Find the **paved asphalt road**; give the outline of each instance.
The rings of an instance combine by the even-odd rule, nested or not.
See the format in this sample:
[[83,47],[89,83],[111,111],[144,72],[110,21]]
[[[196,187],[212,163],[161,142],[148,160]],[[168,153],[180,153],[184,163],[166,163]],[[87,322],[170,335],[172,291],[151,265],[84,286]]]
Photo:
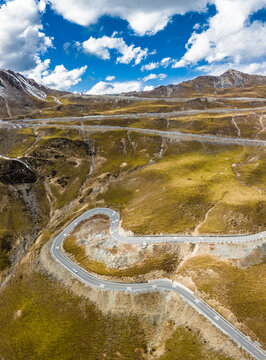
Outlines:
[[[242,138],[224,137],[217,136],[211,135],[204,135],[189,133],[183,133],[177,130],[165,131],[150,129],[138,128],[121,126],[93,125],[77,125],[57,124],[54,126],[63,128],[84,129],[94,132],[113,131],[130,131],[152,135],[156,135],[167,138],[172,138],[177,139],[181,141],[196,141],[208,143],[214,143],[230,145],[234,145],[261,146],[266,146],[266,141],[264,140]],[[0,121],[0,125],[5,126],[16,128],[17,125],[19,128],[26,127],[32,128],[35,127],[50,127],[53,125],[50,123],[41,122],[29,123],[28,121],[22,122],[11,122],[7,121],[3,122]]]
[[19,120],[10,120],[14,123],[17,122],[24,121],[29,123],[39,121],[45,122],[60,121],[64,121],[68,122],[71,121],[94,120],[101,120],[109,118],[116,119],[126,119],[130,118],[134,119],[151,118],[167,118],[185,116],[190,115],[215,113],[214,114],[222,113],[220,114],[235,113],[242,113],[260,111],[265,111],[266,107],[264,105],[263,107],[245,108],[228,108],[206,109],[197,109],[183,110],[168,112],[154,112],[138,113],[116,114],[93,115],[75,116],[58,117],[48,118],[27,118]]
[[178,293],[183,299],[224,333],[227,335],[255,358],[261,360],[266,360],[265,352],[256,344],[238,330],[200,298],[196,297],[193,292],[181,284],[172,281],[168,279],[164,279],[154,280],[142,283],[121,283],[101,279],[89,273],[75,263],[62,253],[62,245],[65,237],[69,235],[80,222],[93,216],[99,214],[107,215],[110,219],[110,230],[111,236],[117,240],[125,242],[163,242],[168,241],[191,242],[240,242],[254,240],[266,237],[266,231],[258,234],[250,235],[228,236],[206,236],[202,237],[184,236],[154,236],[132,237],[124,237],[118,233],[119,214],[111,209],[101,208],[97,208],[85,212],[64,229],[54,240],[51,247],[51,251],[53,258],[69,271],[75,277],[85,284],[101,289],[117,291],[136,292],[143,292],[160,290],[173,291]]

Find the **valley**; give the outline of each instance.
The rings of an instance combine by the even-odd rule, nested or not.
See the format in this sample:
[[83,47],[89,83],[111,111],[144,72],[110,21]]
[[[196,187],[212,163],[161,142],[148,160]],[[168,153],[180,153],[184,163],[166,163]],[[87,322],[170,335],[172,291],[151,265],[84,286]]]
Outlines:
[[[266,136],[264,127],[266,115],[264,77],[255,78],[230,72],[219,80],[225,86],[214,91],[211,84],[218,79],[196,79],[174,90],[164,89],[156,89],[152,92],[119,96],[86,96],[48,92],[41,100],[41,105],[36,105],[36,95],[29,97],[29,110],[20,112],[21,103],[12,108],[12,102],[1,106],[0,139],[0,209],[1,217],[0,240],[0,356],[7,360],[31,358],[36,359],[120,359],[239,359],[264,358],[265,337],[263,324],[264,300],[263,277],[265,273],[265,211],[266,191],[265,152]],[[212,321],[233,325],[233,336],[205,318],[209,307],[213,308]],[[206,308],[198,312],[198,298]],[[96,208],[106,209],[99,215]],[[97,215],[86,220],[86,214]],[[87,221],[75,224],[77,218]],[[110,223],[106,215],[114,216]],[[96,284],[87,280],[97,278]],[[178,284],[173,293],[172,284]],[[37,87],[39,92],[48,90]],[[9,94],[13,88],[8,84]]]

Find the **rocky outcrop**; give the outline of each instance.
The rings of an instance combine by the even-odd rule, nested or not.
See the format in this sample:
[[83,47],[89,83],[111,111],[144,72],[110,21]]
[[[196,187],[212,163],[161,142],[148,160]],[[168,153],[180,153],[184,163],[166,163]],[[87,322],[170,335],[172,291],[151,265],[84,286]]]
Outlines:
[[8,70],[0,69],[0,116],[4,118],[10,118],[26,114],[31,112],[32,110],[44,107],[46,106],[47,100],[46,102],[47,95],[51,95],[66,94],[66,93],[50,89],[44,86],[40,85],[32,79],[28,79],[22,75],[18,73]]
[[251,75],[232,69],[227,71],[223,74],[219,76],[200,76],[192,80],[186,81],[179,84],[175,85],[160,86],[151,91],[143,93],[135,93],[135,95],[140,95],[147,97],[178,97],[189,96],[190,93],[213,92],[217,89],[227,89],[235,87],[244,87],[256,85],[266,85],[266,76],[255,75]]
[[37,178],[35,174],[31,169],[21,162],[16,160],[0,160],[0,182],[4,183],[6,185],[15,185],[20,184],[33,183],[37,181]]

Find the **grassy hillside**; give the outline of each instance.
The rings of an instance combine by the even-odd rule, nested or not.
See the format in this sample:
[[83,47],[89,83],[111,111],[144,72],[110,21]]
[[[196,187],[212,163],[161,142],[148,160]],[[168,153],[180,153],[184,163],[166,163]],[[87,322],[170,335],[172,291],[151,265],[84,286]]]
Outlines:
[[74,296],[61,285],[42,274],[35,272],[31,274],[21,274],[12,281],[1,295],[0,300],[0,356],[6,360],[23,360],[27,359],[49,360],[53,359],[63,360],[108,359],[112,360],[118,358],[132,360],[144,359],[142,354],[146,352],[146,341],[140,321],[136,316],[107,316],[100,313],[95,306],[87,300],[83,300]]
[[237,318],[239,322],[243,323],[256,334],[262,344],[266,345],[265,328],[265,318],[266,296],[264,281],[266,274],[266,264],[264,263],[247,267],[242,269],[227,263],[208,256],[202,256],[200,257],[195,257],[189,260],[179,269],[179,273],[185,276],[190,276],[195,283],[198,289],[207,295],[209,299],[216,299],[220,303],[230,309]]
[[[201,143],[197,141],[175,141],[128,131],[87,132],[85,128],[65,129],[55,124],[50,127],[37,126],[33,129],[0,128],[0,154],[23,159],[33,170],[36,182],[28,184],[16,184],[0,182],[0,271],[2,276],[11,270],[13,276],[0,295],[0,358],[6,360],[86,360],[119,359],[138,360],[152,358],[154,349],[148,357],[149,342],[154,334],[159,332],[161,324],[157,317],[146,319],[138,314],[104,315],[89,301],[74,295],[66,287],[46,274],[39,272],[39,252],[41,245],[47,241],[69,221],[88,209],[97,206],[106,206],[120,211],[123,227],[137,234],[186,233],[205,233],[220,234],[253,233],[265,230],[266,175],[265,166],[265,151],[262,147],[234,146]],[[265,135],[259,113],[255,115],[241,113],[234,120],[232,114],[204,114],[163,119],[156,118],[135,119],[129,116],[120,120],[112,118],[112,114],[177,110],[182,108],[182,103],[119,101],[70,97],[61,98],[63,105],[57,105],[50,99],[52,107],[43,108],[40,117],[102,113],[110,114],[110,119],[85,123],[161,129],[177,129],[183,132],[229,136],[240,136],[263,139]],[[191,258],[180,267],[179,274],[190,278],[207,298],[216,300],[232,311],[239,321],[245,324],[261,341],[265,341],[262,314],[264,309],[262,284],[265,271],[264,263],[241,269],[210,256]],[[180,259],[179,254],[157,253],[134,266],[122,269],[108,268],[103,262],[88,260],[83,247],[78,247],[73,236],[66,240],[65,249],[75,255],[77,260],[90,270],[102,275],[123,277],[147,274],[152,271],[163,270],[167,276],[173,276]],[[166,343],[165,353],[160,359],[230,360],[221,353],[210,350],[198,333],[187,328],[176,328]],[[15,260],[22,260],[24,266],[14,270]],[[227,106],[248,106],[248,104],[232,103],[224,101]],[[43,234],[42,243],[34,244],[39,234]],[[246,96],[253,90],[244,89]],[[194,102],[185,106],[195,108]],[[221,95],[229,94],[221,90]]]
[[[222,233],[253,232],[262,231],[264,227],[265,211],[265,195],[245,182],[247,176],[238,178],[234,171],[234,164],[240,164],[239,169],[246,164],[248,158],[260,158],[260,150],[238,146],[229,146],[202,144],[195,142],[167,142],[165,146],[164,158],[135,173],[110,183],[107,191],[98,195],[98,200],[103,200],[107,204],[116,208],[121,207],[123,226],[135,232],[148,234],[164,232],[164,233],[191,232],[201,223],[200,232],[209,233]],[[261,175],[257,181],[251,176],[259,189],[262,179],[265,175],[265,171],[261,169]],[[208,216],[205,220],[205,215],[210,209]]]

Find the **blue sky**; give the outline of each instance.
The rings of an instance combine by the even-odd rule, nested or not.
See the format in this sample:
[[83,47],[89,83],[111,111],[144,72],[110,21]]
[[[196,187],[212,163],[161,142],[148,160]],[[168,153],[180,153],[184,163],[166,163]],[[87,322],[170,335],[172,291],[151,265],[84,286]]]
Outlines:
[[220,74],[230,68],[238,69],[244,72],[266,74],[266,19],[265,0],[148,0],[144,1],[114,0],[38,0],[14,0],[4,1],[0,0],[0,67],[18,71],[49,87],[86,93],[95,94],[145,90],[161,85],[176,83],[204,74]]

